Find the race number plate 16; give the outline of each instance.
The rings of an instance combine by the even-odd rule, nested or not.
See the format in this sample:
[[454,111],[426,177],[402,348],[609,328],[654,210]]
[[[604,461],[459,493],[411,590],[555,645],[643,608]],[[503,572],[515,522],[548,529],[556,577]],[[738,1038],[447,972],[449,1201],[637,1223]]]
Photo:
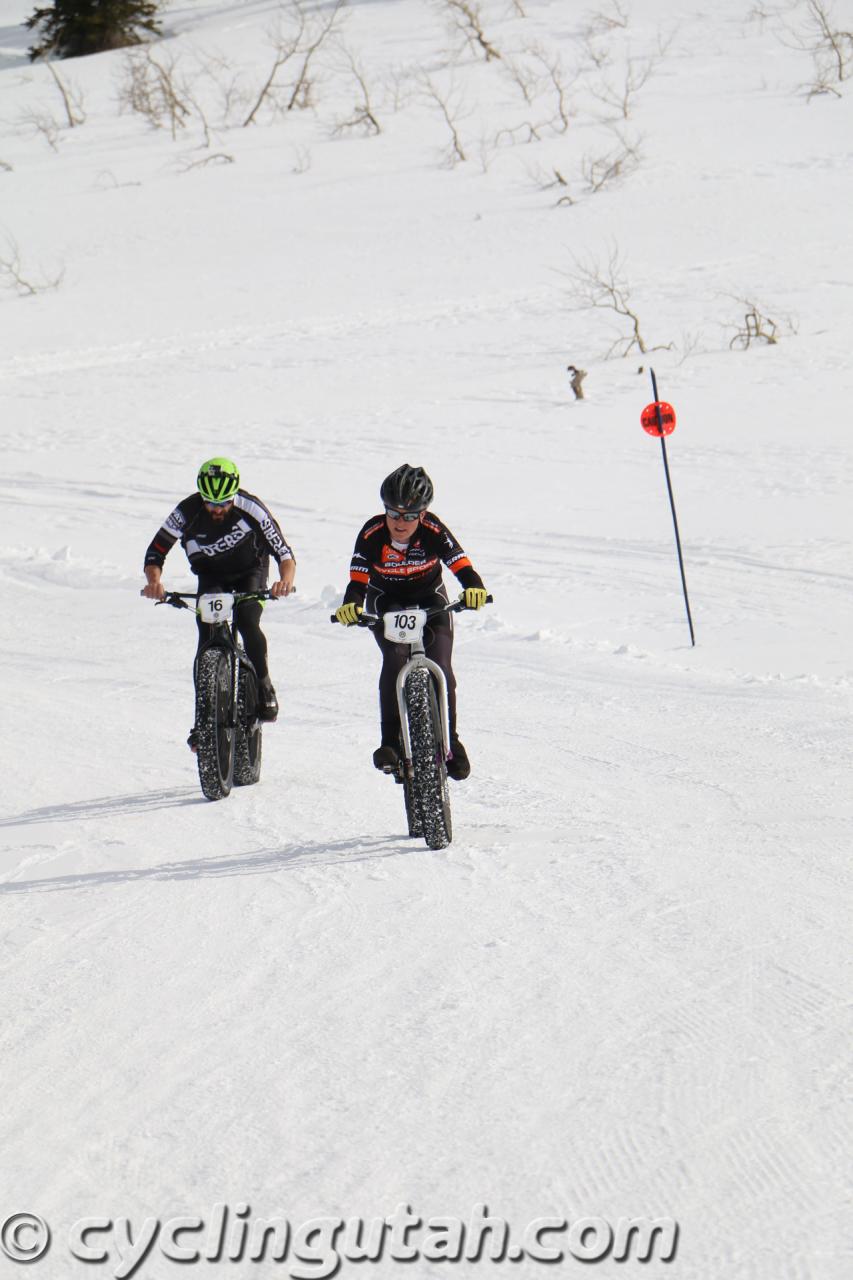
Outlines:
[[396,643],[413,643],[421,640],[426,622],[426,611],[419,609],[411,609],[403,611],[390,611],[384,615],[384,633],[386,638]]
[[200,620],[205,623],[210,624],[229,622],[234,601],[234,595],[226,593],[204,594],[199,597],[197,610]]

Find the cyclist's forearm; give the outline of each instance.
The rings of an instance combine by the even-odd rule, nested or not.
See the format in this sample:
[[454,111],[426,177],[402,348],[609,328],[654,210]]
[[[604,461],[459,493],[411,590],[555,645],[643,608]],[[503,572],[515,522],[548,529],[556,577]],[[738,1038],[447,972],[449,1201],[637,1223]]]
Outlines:
[[343,604],[354,603],[360,606],[364,605],[366,593],[366,585],[358,581],[351,580],[345,591],[343,599]]
[[454,574],[463,589],[472,587],[479,588],[484,588],[483,580],[470,563],[467,563],[458,569],[451,567]]

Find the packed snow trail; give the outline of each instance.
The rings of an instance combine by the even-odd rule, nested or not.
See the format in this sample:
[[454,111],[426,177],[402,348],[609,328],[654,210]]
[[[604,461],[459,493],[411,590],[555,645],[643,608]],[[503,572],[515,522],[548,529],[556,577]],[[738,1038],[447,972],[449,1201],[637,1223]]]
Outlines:
[[[845,1009],[851,798],[849,283],[839,258],[850,206],[848,97],[802,99],[810,59],[728,1],[707,13],[689,5],[669,46],[670,6],[650,2],[610,35],[614,57],[658,57],[629,123],[647,138],[639,170],[594,195],[581,185],[580,164],[612,144],[589,67],[577,81],[572,129],[443,168],[446,132],[438,112],[389,89],[379,138],[332,136],[352,108],[352,82],[324,63],[315,111],[221,133],[234,164],[198,167],[200,135],[177,140],[116,109],[122,51],[61,67],[86,94],[87,122],[51,147],[21,119],[55,95],[46,68],[28,66],[19,27],[31,0],[7,0],[0,53],[0,221],[35,278],[66,270],[61,286],[26,299],[0,293],[5,464],[0,479],[5,784],[0,809],[3,1211],[40,1213],[54,1230],[52,1250],[28,1275],[114,1276],[67,1253],[67,1229],[82,1217],[166,1218],[248,1203],[256,1217],[385,1216],[403,1202],[425,1217],[468,1214],[483,1201],[518,1231],[538,1216],[673,1217],[681,1226],[675,1260],[600,1264],[598,1272],[660,1280],[839,1280],[847,1274],[842,1162],[852,1128],[839,1103],[850,1051]],[[371,637],[331,626],[357,528],[376,508],[380,479],[404,460],[427,467],[436,485],[435,507],[470,553],[496,603],[455,628],[461,730],[474,771],[452,790],[454,842],[439,854],[406,837],[401,790],[376,772],[378,655]],[[191,753],[193,618],[140,600],[142,554],[158,524],[192,487],[199,461],[220,452],[238,458],[246,486],[271,504],[298,556],[297,595],[263,614],[282,717],[265,735],[262,782],[213,805],[202,800]],[[638,424],[649,395],[647,358],[605,361],[611,317],[576,310],[567,276],[574,259],[605,261],[618,241],[650,343],[678,343],[653,357],[662,395],[679,413],[669,449],[698,644],[690,649],[658,447]],[[437,8],[401,0],[352,6],[346,35],[377,85],[403,84],[414,66],[445,73],[449,36]],[[184,73],[219,52],[256,77],[269,71],[271,5],[194,2],[168,12]],[[584,17],[545,0],[485,12],[503,50],[523,59],[532,40],[570,60],[582,47]],[[466,126],[471,149],[529,112],[511,75],[459,52],[454,83],[480,111]],[[780,342],[736,355],[727,346],[745,294],[754,292],[780,323]],[[177,1266],[154,1249],[138,1275],[171,1280]],[[574,204],[557,207],[550,169],[572,173]],[[565,365],[588,368],[585,402],[572,402]],[[164,581],[185,590],[192,579],[175,549]],[[523,1280],[545,1274],[531,1257],[510,1267]],[[386,1255],[370,1276],[399,1277],[400,1264]],[[425,1259],[406,1265],[413,1280],[441,1271]],[[465,1280],[500,1263],[456,1264]],[[0,1253],[0,1280],[22,1274]],[[590,1273],[569,1256],[559,1274]]]

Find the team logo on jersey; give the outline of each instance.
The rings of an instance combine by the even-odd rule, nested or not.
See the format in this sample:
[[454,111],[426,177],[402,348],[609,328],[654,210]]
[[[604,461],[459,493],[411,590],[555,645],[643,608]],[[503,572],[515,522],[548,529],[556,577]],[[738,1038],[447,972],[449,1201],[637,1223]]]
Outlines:
[[215,541],[210,543],[204,543],[192,538],[186,545],[187,554],[191,555],[200,553],[209,558],[224,554],[231,550],[242,542],[252,531],[248,523],[241,519],[232,530],[224,534]]

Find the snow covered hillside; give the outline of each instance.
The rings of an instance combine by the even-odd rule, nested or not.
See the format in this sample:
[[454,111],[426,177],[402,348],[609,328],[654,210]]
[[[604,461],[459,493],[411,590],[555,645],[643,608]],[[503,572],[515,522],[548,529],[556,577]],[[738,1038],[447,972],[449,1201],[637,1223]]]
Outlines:
[[[853,602],[850,446],[853,80],[832,81],[802,2],[767,7],[694,0],[478,0],[490,58],[446,0],[306,0],[300,37],[292,6],[272,0],[172,0],[152,50],[120,51],[56,64],[69,109],[48,67],[27,61],[29,0],[3,0],[0,15],[0,385],[4,448],[0,510],[5,748],[2,804],[2,1166],[0,1226],[15,1212],[42,1215],[54,1240],[28,1278],[116,1276],[118,1253],[99,1265],[71,1255],[67,1233],[79,1219],[210,1217],[218,1203],[296,1225],[316,1217],[469,1215],[482,1202],[520,1233],[535,1218],[675,1218],[681,1230],[672,1261],[601,1260],[595,1275],[681,1280],[838,1280],[849,1273],[843,1157],[852,1129],[841,1105],[848,1058],[851,640]],[[474,772],[453,790],[455,842],[439,854],[406,837],[400,790],[373,770],[378,657],[371,637],[331,626],[358,526],[378,509],[378,483],[403,460],[426,467],[436,484],[435,510],[459,537],[496,599],[493,608],[460,617],[455,635],[461,730]],[[237,458],[245,484],[277,513],[298,557],[297,594],[264,613],[282,718],[265,733],[263,780],[215,805],[203,801],[185,739],[192,721],[193,619],[139,599],[143,550],[207,456]],[[668,447],[698,643],[690,648],[659,445],[640,429],[652,366],[680,421]],[[631,320],[583,303],[614,265],[649,351],[604,358]],[[557,1231],[563,1261],[454,1261],[458,1276],[590,1275]],[[235,1277],[330,1273],[288,1260],[218,1264]],[[753,307],[776,343],[729,349]],[[181,1265],[153,1247],[137,1275],[172,1280]],[[340,1275],[400,1276],[388,1252],[367,1266],[344,1260]],[[166,563],[167,586],[193,585],[179,547]],[[448,1272],[424,1256],[401,1269],[412,1280]],[[567,364],[587,370],[584,401],[573,400]],[[835,27],[852,27],[848,0],[834,0]],[[21,1277],[20,1265],[0,1252],[0,1280]]]

